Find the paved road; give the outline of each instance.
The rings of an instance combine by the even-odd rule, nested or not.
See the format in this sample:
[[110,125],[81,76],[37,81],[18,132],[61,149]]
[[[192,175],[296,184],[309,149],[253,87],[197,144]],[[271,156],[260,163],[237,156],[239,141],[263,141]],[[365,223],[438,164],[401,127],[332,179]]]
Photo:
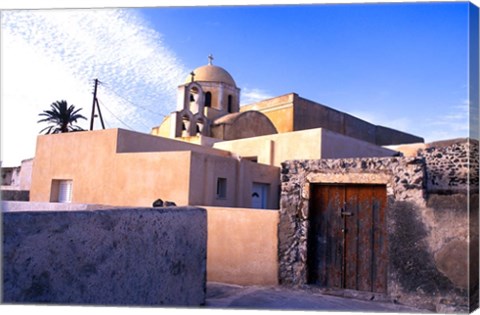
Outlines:
[[207,295],[206,308],[254,309],[290,310],[344,311],[349,312],[391,312],[398,313],[402,312],[411,313],[429,313],[429,311],[414,308],[388,302],[368,301],[350,298],[327,295],[310,290],[295,289],[286,287],[241,286],[216,283],[207,283]]

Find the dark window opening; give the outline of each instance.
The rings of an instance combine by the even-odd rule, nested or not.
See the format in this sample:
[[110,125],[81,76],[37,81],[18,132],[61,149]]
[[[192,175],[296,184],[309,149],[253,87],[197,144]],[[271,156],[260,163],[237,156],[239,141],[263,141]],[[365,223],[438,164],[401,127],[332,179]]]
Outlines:
[[206,92],[205,97],[205,107],[211,107],[211,102],[212,96],[211,92]]
[[256,156],[251,156],[247,157],[242,157],[243,159],[248,160],[252,162],[258,163],[258,157]]
[[232,101],[232,95],[229,95],[228,98],[228,112],[231,113],[233,112],[233,108],[231,107],[233,107],[232,104],[233,106]]
[[217,188],[216,193],[217,199],[225,199],[226,197],[227,183],[227,179],[225,178],[217,178]]

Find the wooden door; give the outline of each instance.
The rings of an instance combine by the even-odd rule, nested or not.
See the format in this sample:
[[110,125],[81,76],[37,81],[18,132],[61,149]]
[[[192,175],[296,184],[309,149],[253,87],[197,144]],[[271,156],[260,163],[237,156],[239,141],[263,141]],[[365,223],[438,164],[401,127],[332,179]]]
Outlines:
[[385,185],[313,185],[311,193],[307,258],[309,283],[317,284],[324,287],[341,288],[382,293],[386,293],[387,257],[386,230],[385,223],[386,189]]

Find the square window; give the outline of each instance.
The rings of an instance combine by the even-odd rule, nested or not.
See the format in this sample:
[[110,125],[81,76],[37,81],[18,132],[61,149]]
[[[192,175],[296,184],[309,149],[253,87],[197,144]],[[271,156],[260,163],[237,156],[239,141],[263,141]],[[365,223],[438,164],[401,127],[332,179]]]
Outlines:
[[69,203],[72,201],[72,197],[73,181],[71,180],[52,180],[51,195],[50,201],[53,202]]

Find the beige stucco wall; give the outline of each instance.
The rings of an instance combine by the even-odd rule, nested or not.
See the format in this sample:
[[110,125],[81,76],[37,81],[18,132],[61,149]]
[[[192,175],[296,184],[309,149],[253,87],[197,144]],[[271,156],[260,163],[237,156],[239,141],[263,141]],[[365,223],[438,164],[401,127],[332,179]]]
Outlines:
[[356,157],[375,157],[392,156],[396,152],[372,144],[367,142],[339,134],[325,129],[319,128],[265,136],[231,141],[221,142],[214,144],[214,148],[225,150],[246,158],[258,157],[258,163],[279,166],[286,160],[303,159],[337,158]]
[[152,128],[151,130],[151,134],[153,135],[165,137],[170,137],[171,129],[171,116],[169,115],[167,116],[166,116],[160,125]]
[[[209,155],[193,152],[191,156],[189,187],[189,205],[206,205],[236,207],[251,207],[251,199],[253,182],[269,184],[269,189],[267,201],[267,208],[272,209],[278,208],[278,194],[280,182],[280,171],[278,167],[263,165],[248,161]],[[227,182],[226,198],[217,198],[216,194],[217,182],[217,178],[225,178]]]
[[207,251],[207,281],[211,281],[245,285],[278,285],[278,236],[277,231],[279,219],[279,214],[277,210],[263,210],[232,208],[205,207],[207,211],[208,230]]
[[136,206],[151,206],[154,201],[159,198],[165,201],[174,201],[178,206],[188,205],[188,180],[190,172],[190,152],[164,152],[160,153],[138,153],[118,154],[114,157],[116,166],[114,175],[112,178],[112,183],[116,183],[117,187],[110,186],[109,198],[103,198],[109,204],[115,205]]
[[228,152],[205,146],[196,145],[196,144],[163,137],[157,137],[148,134],[120,129],[115,129],[118,130],[118,135],[116,148],[116,152],[121,153],[144,152],[161,152],[184,151],[192,151],[227,157],[231,154]]
[[238,140],[221,142],[214,144],[214,148],[230,151],[242,157],[258,157],[258,163],[261,163],[280,167],[282,161],[293,159],[317,159],[321,158],[320,152],[321,136],[321,129],[313,129],[311,130],[285,133]]
[[321,104],[301,97],[296,92],[284,95],[256,103],[243,106],[240,111],[257,110],[265,114],[273,123],[279,133],[319,128],[327,129],[332,131],[379,145],[423,142],[422,138],[393,129],[375,125],[353,116]]
[[294,100],[295,94],[293,93],[292,93],[269,99],[256,103],[243,106],[240,109],[241,112],[252,110],[256,110],[261,112],[267,116],[273,124],[279,133],[288,132],[294,131]]
[[276,134],[277,131],[272,123],[267,116],[260,112],[254,110],[245,112],[227,115],[215,121],[211,128],[212,136],[213,137],[224,140],[233,140],[254,137],[272,134]]
[[99,179],[106,178],[110,178],[115,166],[111,162],[112,156],[116,148],[116,142],[117,130],[113,129],[108,130],[91,132],[81,132],[66,134],[42,135],[37,137],[36,153],[34,163],[32,175],[32,185],[30,195],[30,201],[40,201],[45,202],[50,201],[50,192],[52,183],[52,179],[74,179],[80,177],[85,178],[83,185],[89,186],[93,196],[86,195],[82,195],[83,191],[77,191],[75,182],[73,189],[73,201],[95,203],[94,198],[97,189],[99,195],[103,194],[105,185],[97,185]]
[[[31,201],[49,202],[53,179],[64,180],[73,180],[72,197],[72,202],[106,204],[117,206],[150,206],[158,198],[173,201],[180,205],[188,205],[188,184],[190,161],[190,151],[173,152],[115,153],[119,137],[126,134],[116,129],[109,130],[40,136],[37,141],[37,148],[32,177]],[[132,146],[138,148],[141,144],[140,140]]]
[[382,157],[393,156],[397,154],[396,151],[385,148],[360,140],[336,133],[326,129],[321,129],[322,138],[321,149],[321,158],[331,159],[334,158],[344,158],[367,157]]
[[[38,137],[30,200],[40,202],[51,202],[52,180],[73,180],[72,202],[99,204],[106,204],[114,206],[139,206],[150,207],[155,200],[159,198],[165,201],[174,201],[178,206],[185,205],[204,204],[216,206],[251,207],[252,182],[257,182],[270,184],[267,208],[278,208],[279,168],[253,163],[249,161],[239,161],[228,152],[165,138],[118,129],[40,136]],[[227,197],[222,199],[216,199],[217,177],[227,178]],[[149,152],[155,149],[159,152]]]

